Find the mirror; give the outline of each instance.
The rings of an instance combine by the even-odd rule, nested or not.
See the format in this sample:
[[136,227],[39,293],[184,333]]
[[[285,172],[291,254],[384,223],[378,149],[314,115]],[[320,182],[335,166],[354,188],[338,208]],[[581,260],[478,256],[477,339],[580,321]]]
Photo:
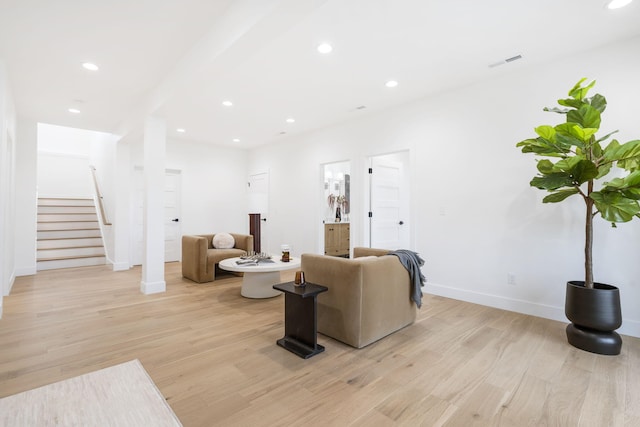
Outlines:
[[338,162],[324,165],[324,201],[322,205],[324,209],[323,217],[326,223],[332,223],[349,222],[350,212],[350,162]]

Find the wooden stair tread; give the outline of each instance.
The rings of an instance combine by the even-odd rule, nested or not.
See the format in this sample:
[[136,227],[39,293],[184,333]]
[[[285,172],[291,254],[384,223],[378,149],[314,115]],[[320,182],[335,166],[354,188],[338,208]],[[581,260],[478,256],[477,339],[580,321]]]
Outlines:
[[[36,240],[40,241],[59,240],[64,240],[85,239],[92,239],[101,238],[101,236],[87,236],[85,237],[49,237],[39,238]],[[64,230],[41,230],[44,231],[66,231]],[[73,229],[76,230],[80,230],[78,229]]]
[[107,256],[105,255],[101,255],[98,254],[94,255],[87,255],[67,256],[59,257],[45,258],[41,258],[37,259],[38,262],[49,261],[58,261],[75,259],[94,258],[103,258]]
[[95,214],[95,209],[94,212],[39,212],[38,215],[91,215]]
[[104,246],[102,245],[89,245],[87,246],[78,246],[62,247],[42,248],[38,248],[37,251],[60,250],[69,249],[74,249],[95,248],[100,248]]
[[97,220],[55,220],[51,221],[43,220],[39,220],[38,223],[67,223],[86,222],[97,222]]
[[89,201],[93,201],[93,199],[91,198],[83,198],[65,197],[39,197],[38,200],[76,200]]
[[99,228],[83,228],[75,229],[71,228],[73,229],[62,229],[42,230],[36,230],[39,232],[52,232],[71,231],[92,231],[99,230]]

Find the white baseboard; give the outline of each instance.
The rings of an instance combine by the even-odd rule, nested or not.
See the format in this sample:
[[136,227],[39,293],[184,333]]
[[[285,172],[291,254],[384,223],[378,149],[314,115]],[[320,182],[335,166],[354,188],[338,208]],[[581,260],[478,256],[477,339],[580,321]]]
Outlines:
[[151,294],[165,292],[166,290],[166,281],[148,282],[141,281],[141,292],[144,294]]
[[[431,283],[427,282],[423,288],[426,293],[482,305],[520,313],[544,318],[559,321],[565,323],[569,323],[564,313],[564,307],[558,307],[535,303],[528,301],[510,298],[502,296],[481,293],[453,288],[444,285]],[[640,338],[640,321],[623,318],[623,325],[616,331],[621,334]]]
[[5,296],[8,296],[11,292],[13,286],[15,282],[16,275],[15,274],[15,270],[13,271],[9,279],[8,286],[8,288],[5,294]]
[[23,276],[35,275],[37,272],[36,266],[35,265],[31,267],[16,268],[15,271],[15,275],[16,277]]
[[121,271],[128,270],[130,267],[128,262],[112,262],[113,271]]

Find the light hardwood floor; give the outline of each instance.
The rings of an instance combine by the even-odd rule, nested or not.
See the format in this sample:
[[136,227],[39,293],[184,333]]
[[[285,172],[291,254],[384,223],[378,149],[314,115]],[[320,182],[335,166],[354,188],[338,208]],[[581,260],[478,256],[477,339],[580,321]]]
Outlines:
[[[305,361],[275,344],[283,334],[283,296],[259,301],[240,297],[240,277],[228,276],[209,284],[197,284],[182,278],[179,263],[166,264],[167,293],[145,296],[139,293],[140,268],[114,273],[106,266],[47,271],[17,279],[10,295],[4,298],[4,315],[0,322],[0,397],[138,358],[185,426],[436,426],[640,426],[640,339],[625,337],[621,356],[601,356],[577,350],[567,344],[562,323],[433,296],[426,295],[416,323],[359,351],[320,334],[319,341],[327,351]],[[293,273],[283,273],[283,280],[290,280]]]

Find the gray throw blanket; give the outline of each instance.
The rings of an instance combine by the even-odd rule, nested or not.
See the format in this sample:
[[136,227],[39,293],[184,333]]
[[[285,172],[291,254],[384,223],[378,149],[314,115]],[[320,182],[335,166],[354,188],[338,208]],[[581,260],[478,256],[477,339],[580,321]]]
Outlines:
[[411,300],[415,302],[418,308],[420,308],[422,304],[422,295],[421,287],[424,286],[425,278],[420,269],[420,267],[424,265],[425,262],[417,253],[410,250],[399,249],[388,253],[388,255],[393,255],[398,257],[401,263],[409,273],[412,284]]

